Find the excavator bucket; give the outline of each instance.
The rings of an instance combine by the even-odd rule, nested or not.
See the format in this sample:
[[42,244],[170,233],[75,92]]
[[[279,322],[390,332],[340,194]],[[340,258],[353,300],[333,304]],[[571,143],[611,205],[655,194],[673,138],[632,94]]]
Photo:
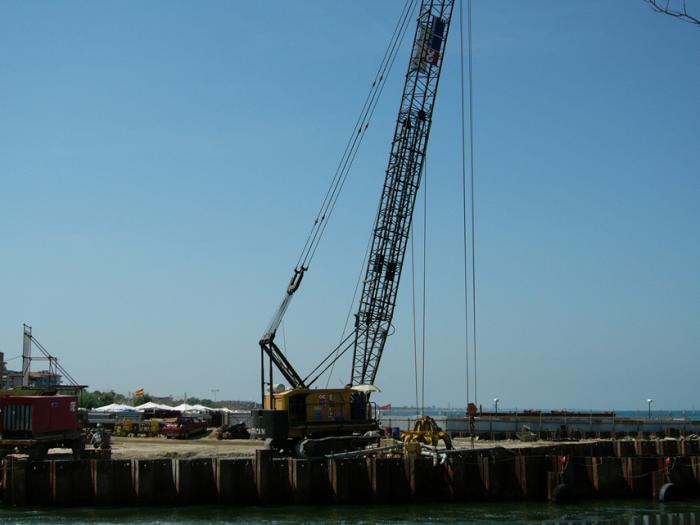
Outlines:
[[452,445],[450,436],[440,428],[433,418],[425,416],[415,421],[413,431],[401,431],[401,439],[405,444],[412,443],[421,443],[432,446],[438,447],[440,442],[444,443],[444,448],[448,450],[452,449]]

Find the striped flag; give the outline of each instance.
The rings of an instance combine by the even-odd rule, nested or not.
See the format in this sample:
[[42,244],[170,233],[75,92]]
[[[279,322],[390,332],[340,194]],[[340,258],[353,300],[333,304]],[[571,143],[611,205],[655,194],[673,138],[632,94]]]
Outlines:
[[140,388],[134,392],[134,396],[137,397],[143,397],[145,394],[145,392],[143,388]]

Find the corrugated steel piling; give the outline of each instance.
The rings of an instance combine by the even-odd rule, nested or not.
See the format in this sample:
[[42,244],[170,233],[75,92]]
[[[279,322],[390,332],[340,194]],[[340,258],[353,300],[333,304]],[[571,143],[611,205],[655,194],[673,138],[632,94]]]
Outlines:
[[253,460],[249,459],[217,459],[214,464],[215,470],[215,485],[218,503],[225,505],[254,505],[258,501],[255,464]]
[[272,468],[273,454],[272,450],[257,450],[254,463],[255,475],[255,484],[257,496],[257,501],[264,503],[271,501],[272,497]]
[[383,503],[400,504],[410,502],[411,496],[411,489],[407,478],[403,458],[368,458],[366,461],[372,496],[372,502],[377,503]]
[[357,458],[355,459],[341,459],[335,460],[331,459],[327,460],[327,467],[331,491],[332,502],[338,504],[356,504],[369,503],[372,499],[372,493],[369,474],[368,475],[367,463],[364,458]]
[[545,468],[544,458],[540,456],[526,456],[520,455],[515,458],[515,473],[520,491],[522,497],[529,500],[540,500],[546,498],[546,486],[543,479],[542,473]]
[[26,492],[26,504],[32,506],[48,506],[53,502],[51,464],[44,461],[27,461],[25,468],[26,482],[26,486],[32,488]]
[[133,473],[133,485],[137,503],[144,506],[155,505],[173,505],[177,500],[177,492],[174,475],[172,461],[168,459],[150,460],[140,460],[132,461]]
[[398,504],[428,502],[461,502],[491,500],[561,500],[567,498],[629,498],[700,497],[700,456],[695,445],[685,441],[645,441],[635,443],[631,441],[569,444],[508,450],[502,448],[456,451],[446,455],[394,457],[358,457],[338,459],[303,459],[275,458],[270,451],[258,451],[255,459],[196,459],[74,460],[32,461],[9,458],[2,462],[2,499],[7,504],[18,506],[85,506],[94,505],[131,506],[211,504],[236,505]]
[[90,486],[93,497],[93,504],[98,505],[133,505],[137,503],[133,474],[132,460],[101,460],[91,460],[90,475]]
[[[91,465],[89,460],[73,460],[69,461],[55,461],[51,462],[51,474],[52,494],[53,504],[60,506],[87,506],[92,504],[93,498],[93,493],[91,489]],[[32,485],[27,485],[28,490],[33,490]]]

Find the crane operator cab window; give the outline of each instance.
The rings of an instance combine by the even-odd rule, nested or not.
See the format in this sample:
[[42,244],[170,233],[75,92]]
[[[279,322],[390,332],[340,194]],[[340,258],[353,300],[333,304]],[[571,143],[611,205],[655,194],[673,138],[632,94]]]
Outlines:
[[305,421],[306,417],[306,394],[301,394],[290,397],[289,402],[289,418],[290,422],[301,422]]
[[350,404],[351,420],[367,420],[367,398],[366,394],[362,392],[352,391],[350,395]]

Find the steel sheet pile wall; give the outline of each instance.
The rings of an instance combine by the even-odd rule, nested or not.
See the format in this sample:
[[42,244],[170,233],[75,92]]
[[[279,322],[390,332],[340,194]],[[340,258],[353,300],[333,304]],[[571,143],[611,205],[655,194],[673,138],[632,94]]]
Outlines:
[[7,459],[3,462],[2,483],[4,503],[16,506],[167,505],[215,504],[234,505],[351,504],[429,502],[463,502],[479,500],[545,500],[557,497],[557,486],[566,485],[568,496],[578,498],[657,497],[664,483],[673,482],[683,497],[700,497],[700,454],[697,441],[664,441],[606,441],[594,443],[536,447],[517,450],[495,449],[466,451],[451,455],[443,464],[435,464],[432,458],[302,459],[273,458],[269,451],[257,451],[256,459],[192,459],[33,461]]

